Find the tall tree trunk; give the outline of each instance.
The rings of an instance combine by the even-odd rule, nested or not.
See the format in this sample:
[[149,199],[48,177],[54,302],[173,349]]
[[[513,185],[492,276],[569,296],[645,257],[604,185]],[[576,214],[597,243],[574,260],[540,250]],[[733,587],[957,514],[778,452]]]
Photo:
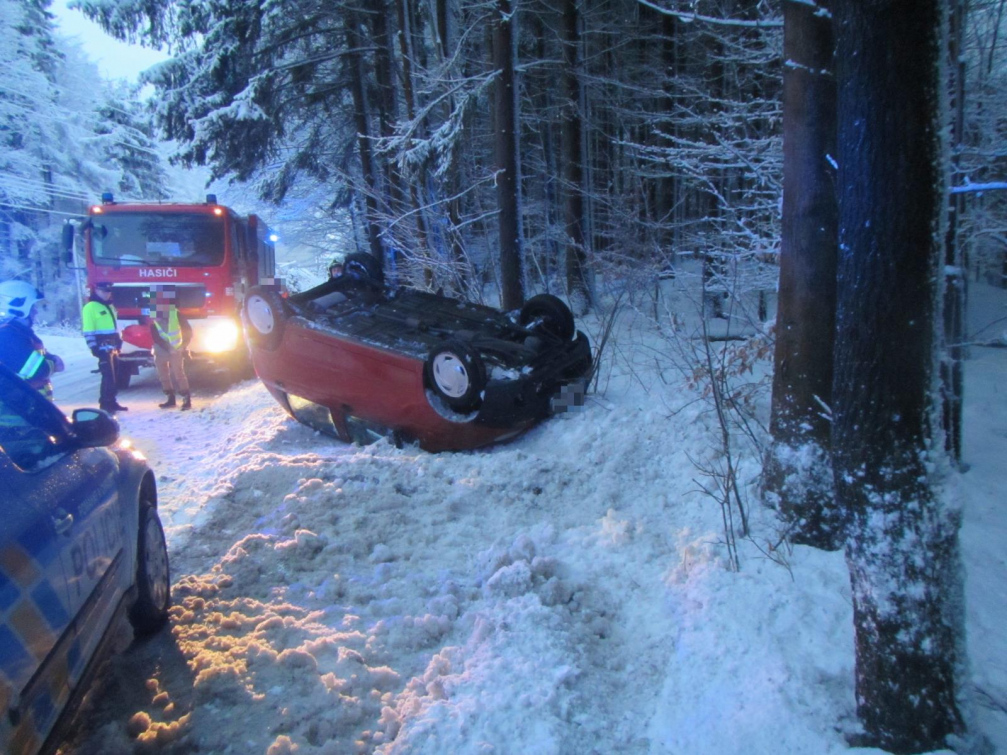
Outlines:
[[[657,201],[655,222],[657,226],[655,238],[665,271],[677,267],[674,214],[679,210],[680,181],[677,176],[666,176],[657,180]],[[671,83],[678,74],[679,66],[678,22],[673,16],[662,15],[659,21],[661,26],[660,49],[661,72],[665,83],[662,85],[663,95],[657,105],[658,110],[670,113],[674,111],[675,95]],[[672,122],[669,131],[676,137],[679,131]]]
[[940,76],[942,0],[875,0],[869,3],[845,0],[836,3],[836,57],[838,88],[839,250],[832,447],[837,499],[848,516],[846,558],[851,577],[855,632],[857,711],[864,729],[863,744],[902,754],[941,749],[947,736],[963,726],[956,702],[956,665],[962,662],[962,578],[958,547],[958,517],[944,507],[937,485],[947,458],[933,444],[937,378],[935,346],[946,213],[939,104],[944,83]]
[[[402,87],[408,121],[413,121],[416,117],[414,74],[413,76],[414,36],[413,29],[414,11],[410,0],[395,0],[399,30],[399,45],[402,69]],[[416,252],[427,258],[431,252],[427,228],[425,203],[421,201],[421,196],[425,196],[425,189],[427,177],[427,163],[417,169],[414,179],[408,182],[411,210],[416,222],[417,242]],[[427,133],[425,118],[423,127],[418,129],[418,133],[425,137]]]
[[[386,0],[364,0],[374,45],[373,50],[374,74],[379,136],[386,139],[393,135],[398,115],[394,58],[394,43],[388,27],[388,6]],[[395,233],[394,230],[408,210],[405,198],[404,180],[392,155],[386,155],[379,151],[382,185],[385,190],[379,197],[386,210],[386,252],[388,256],[386,263],[394,269],[396,259],[404,245],[411,244],[407,234]]]
[[[453,146],[449,167],[444,178],[444,190],[449,198],[446,203],[447,223],[446,235],[451,246],[451,259],[455,264],[458,289],[463,290],[467,288],[471,271],[466,254],[462,231],[462,205],[460,197],[460,187],[464,184],[459,156],[460,146],[457,141]],[[456,38],[449,0],[434,0],[434,20],[436,39],[435,51],[442,64],[446,65],[452,60]],[[449,96],[447,102],[449,112],[455,111],[455,99]]]
[[[558,131],[550,114],[556,111],[562,101],[562,92],[557,102],[553,77],[537,79],[530,77],[527,85],[529,110],[540,115],[529,131],[538,137],[532,142],[528,142],[522,154],[523,160],[531,149],[540,157],[539,172],[540,180],[524,184],[522,197],[526,205],[529,201],[528,190],[537,190],[537,195],[531,201],[540,207],[541,225],[544,232],[536,250],[525,249],[526,281],[534,275],[547,292],[551,292],[559,264],[563,256],[558,234],[553,232],[561,215],[562,182],[560,173],[562,162],[558,155],[560,142],[556,135]],[[542,14],[532,13],[527,15],[527,25],[521,30],[534,40],[533,58],[544,62],[555,57],[555,47],[547,43],[552,40],[552,26],[547,26]],[[553,73],[546,71],[546,77]]]
[[[944,337],[944,355],[941,366],[943,401],[943,422],[946,449],[955,462],[960,462],[962,453],[962,408],[964,396],[965,316],[967,297],[967,262],[963,249],[959,247],[958,222],[964,207],[964,195],[954,194],[949,196],[948,221],[945,245],[945,283],[943,309]],[[962,175],[960,166],[964,132],[965,66],[964,49],[965,0],[952,0],[950,19],[948,54],[952,111],[951,144],[952,184],[957,186]]]
[[379,214],[379,188],[376,176],[371,146],[372,136],[370,132],[367,101],[364,86],[365,75],[360,43],[358,12],[348,9],[345,27],[348,51],[346,60],[349,67],[350,88],[354,106],[354,120],[357,131],[357,141],[364,186],[363,190],[366,212],[365,223],[370,253],[383,264],[384,260],[383,248],[380,237]]
[[585,313],[591,305],[591,297],[586,275],[587,256],[585,247],[582,152],[583,148],[580,85],[580,39],[577,0],[564,0],[562,8],[562,38],[564,53],[564,80],[566,100],[563,107],[562,134],[562,143],[565,180],[566,280],[568,295],[577,313]]
[[497,76],[494,87],[494,102],[495,154],[497,169],[496,181],[499,218],[501,305],[504,310],[519,308],[524,301],[519,186],[519,171],[513,30],[516,16],[510,0],[496,0],[497,16],[493,25],[492,43],[494,68]]
[[833,25],[828,2],[819,2],[825,13],[812,5],[784,2],[783,172],[784,180],[778,312],[777,316],[771,424],[773,440],[765,465],[764,492],[790,524],[792,541],[832,550],[842,547],[842,526],[835,507],[829,451],[831,430],[826,411],[831,403],[836,294],[837,214],[834,156],[836,151],[836,94]]

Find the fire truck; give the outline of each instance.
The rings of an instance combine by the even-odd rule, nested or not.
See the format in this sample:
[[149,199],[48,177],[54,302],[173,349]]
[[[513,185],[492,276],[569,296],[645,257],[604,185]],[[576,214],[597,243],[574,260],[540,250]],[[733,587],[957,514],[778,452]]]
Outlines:
[[275,238],[257,215],[242,216],[217,203],[215,195],[207,195],[205,203],[117,203],[111,193],[104,193],[100,204],[90,206],[86,219],[64,231],[64,243],[71,254],[75,236],[82,247],[89,286],[110,281],[113,301],[123,328],[124,345],[120,356],[119,387],[124,389],[143,366],[153,366],[152,343],[147,318],[153,310],[152,293],[160,286],[172,286],[179,311],[189,319],[194,333],[189,348],[193,362],[225,368],[237,376],[251,370],[240,318],[241,306],[246,292],[253,286],[275,283]]

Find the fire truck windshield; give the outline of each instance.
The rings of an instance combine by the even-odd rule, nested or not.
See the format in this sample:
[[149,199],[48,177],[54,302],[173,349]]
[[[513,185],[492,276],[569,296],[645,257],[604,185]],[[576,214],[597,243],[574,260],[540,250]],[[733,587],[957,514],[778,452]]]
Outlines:
[[222,217],[207,214],[157,213],[110,213],[92,218],[91,247],[93,263],[100,265],[131,266],[162,265],[203,267],[221,265],[224,261],[224,223]]

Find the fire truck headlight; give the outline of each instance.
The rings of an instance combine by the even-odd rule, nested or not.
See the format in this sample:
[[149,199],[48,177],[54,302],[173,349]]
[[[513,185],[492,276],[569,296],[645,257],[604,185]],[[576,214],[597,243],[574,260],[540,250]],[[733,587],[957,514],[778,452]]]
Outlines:
[[230,320],[222,320],[214,323],[205,334],[203,346],[208,353],[222,353],[234,350],[240,341],[240,330],[237,322]]

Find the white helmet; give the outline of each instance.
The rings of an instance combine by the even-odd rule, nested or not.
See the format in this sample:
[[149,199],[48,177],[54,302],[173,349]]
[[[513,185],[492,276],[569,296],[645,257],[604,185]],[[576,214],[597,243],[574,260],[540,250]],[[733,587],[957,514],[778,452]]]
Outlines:
[[7,316],[19,318],[28,318],[34,305],[43,299],[42,294],[33,286],[25,281],[14,279],[0,283],[0,316]]

